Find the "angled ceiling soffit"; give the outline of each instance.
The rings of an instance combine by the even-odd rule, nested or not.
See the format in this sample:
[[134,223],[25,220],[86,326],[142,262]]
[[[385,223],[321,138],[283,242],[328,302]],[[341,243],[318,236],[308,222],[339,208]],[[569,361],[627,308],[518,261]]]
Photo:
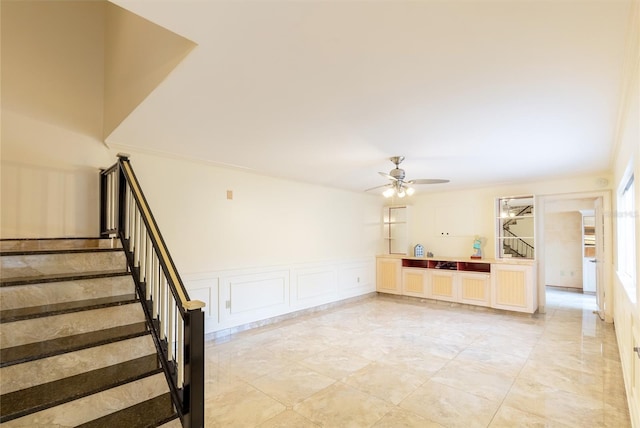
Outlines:
[[103,139],[107,138],[137,106],[141,104],[153,90],[159,86],[165,79],[197,44],[152,22],[130,12],[112,3],[107,3],[105,25],[104,115]]

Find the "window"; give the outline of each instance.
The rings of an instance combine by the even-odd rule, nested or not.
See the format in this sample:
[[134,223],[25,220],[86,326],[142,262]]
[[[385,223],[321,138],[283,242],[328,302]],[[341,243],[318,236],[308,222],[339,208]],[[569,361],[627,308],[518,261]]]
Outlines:
[[625,282],[627,286],[636,287],[635,239],[635,218],[637,214],[635,207],[634,174],[627,174],[621,183],[618,193],[617,227],[618,255],[618,273],[621,279]]

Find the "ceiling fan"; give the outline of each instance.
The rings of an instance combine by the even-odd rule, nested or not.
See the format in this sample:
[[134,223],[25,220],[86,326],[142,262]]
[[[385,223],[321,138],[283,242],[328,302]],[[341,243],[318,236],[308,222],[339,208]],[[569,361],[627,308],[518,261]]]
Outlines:
[[388,173],[379,172],[380,175],[391,180],[391,183],[380,186],[378,186],[365,190],[368,191],[384,187],[389,187],[382,193],[386,197],[392,197],[395,193],[398,197],[402,198],[407,195],[411,196],[415,191],[412,185],[427,184],[435,184],[446,183],[450,181],[446,179],[421,179],[405,180],[405,171],[399,167],[400,163],[406,158],[403,156],[395,156],[388,159],[395,164],[395,168]]

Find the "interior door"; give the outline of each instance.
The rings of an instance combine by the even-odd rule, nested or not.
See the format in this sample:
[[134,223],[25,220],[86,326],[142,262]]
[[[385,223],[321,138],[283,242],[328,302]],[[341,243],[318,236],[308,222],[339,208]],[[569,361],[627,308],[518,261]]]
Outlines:
[[595,276],[596,280],[596,300],[598,311],[600,318],[604,320],[606,307],[605,308],[604,283],[604,262],[605,258],[604,253],[604,224],[603,201],[602,197],[596,198],[594,203],[595,225],[595,264],[596,272]]

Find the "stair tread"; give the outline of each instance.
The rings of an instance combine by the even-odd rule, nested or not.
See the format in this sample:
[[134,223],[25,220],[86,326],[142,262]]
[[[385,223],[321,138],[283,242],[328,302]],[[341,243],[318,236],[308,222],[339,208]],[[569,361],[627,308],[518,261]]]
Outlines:
[[98,331],[63,337],[45,341],[27,344],[13,347],[0,349],[0,367],[3,367],[24,362],[48,357],[91,347],[114,342],[147,334],[150,334],[145,321],[132,324],[110,328]]
[[122,248],[91,247],[90,247],[86,247],[82,248],[70,248],[48,249],[32,249],[28,250],[22,249],[16,249],[0,250],[0,256],[11,256],[34,255],[63,254],[80,253],[103,252],[112,252],[123,251]]
[[48,274],[25,277],[4,277],[0,279],[0,287],[21,285],[43,283],[67,281],[72,280],[89,279],[106,277],[130,275],[130,272],[122,269],[115,269],[111,270],[90,271],[55,274]]
[[61,238],[37,238],[15,239],[0,239],[0,251],[20,251],[35,250],[58,249],[89,248],[110,248],[114,246],[121,247],[120,239],[88,237],[65,237]]
[[41,317],[56,315],[87,310],[91,310],[106,307],[132,303],[137,302],[137,297],[135,293],[129,294],[74,301],[13,309],[0,311],[0,322],[10,322]]
[[155,427],[176,418],[177,414],[174,409],[170,394],[166,393],[158,396],[135,405],[80,425],[77,427],[86,428],[118,427],[137,428]]
[[5,394],[0,397],[2,404],[0,411],[0,422],[4,422],[89,395],[163,371],[155,353],[121,363],[83,373],[47,383]]

